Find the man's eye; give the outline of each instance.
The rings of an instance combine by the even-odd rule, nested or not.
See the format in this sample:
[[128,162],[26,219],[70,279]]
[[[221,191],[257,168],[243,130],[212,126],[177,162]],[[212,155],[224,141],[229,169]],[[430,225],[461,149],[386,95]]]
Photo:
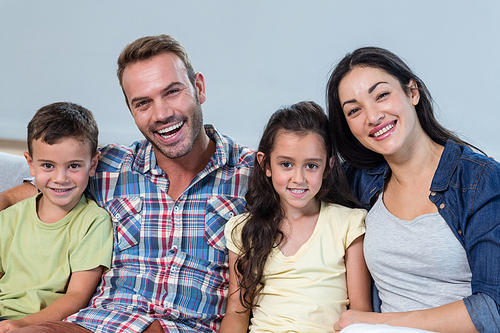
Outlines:
[[142,101],[140,101],[135,104],[135,108],[139,108],[143,106],[148,104],[148,102],[144,100]]

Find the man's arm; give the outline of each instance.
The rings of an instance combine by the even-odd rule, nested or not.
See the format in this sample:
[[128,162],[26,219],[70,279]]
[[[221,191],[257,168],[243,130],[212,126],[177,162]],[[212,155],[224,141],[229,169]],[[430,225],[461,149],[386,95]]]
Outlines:
[[11,206],[18,202],[28,198],[37,194],[37,190],[35,186],[27,182],[23,183],[0,193],[0,211]]
[[103,267],[101,266],[90,270],[74,272],[71,276],[66,294],[59,298],[44,309],[36,313],[19,320],[8,320],[0,322],[0,333],[35,324],[46,321],[59,321],[87,306],[91,297],[94,293],[102,275]]

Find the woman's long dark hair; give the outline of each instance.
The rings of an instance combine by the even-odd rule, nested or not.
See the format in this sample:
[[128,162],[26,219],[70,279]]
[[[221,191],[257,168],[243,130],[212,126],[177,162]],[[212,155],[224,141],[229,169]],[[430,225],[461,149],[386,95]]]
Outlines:
[[355,167],[361,169],[370,169],[379,165],[384,162],[383,156],[364,147],[354,136],[350,130],[341,106],[338,91],[339,82],[356,67],[369,67],[383,70],[398,80],[405,93],[410,94],[409,83],[411,79],[416,82],[420,95],[419,101],[415,108],[420,125],[428,136],[436,143],[444,145],[448,139],[453,139],[458,143],[479,151],[481,150],[462,140],[456,135],[439,124],[434,115],[433,101],[430,93],[421,79],[412,72],[405,62],[396,55],[386,49],[375,47],[362,47],[348,54],[337,64],[330,76],[327,87],[327,105],[334,148],[343,160]]
[[259,165],[256,160],[250,179],[248,190],[245,197],[249,216],[244,222],[241,234],[241,250],[235,264],[235,270],[238,275],[239,287],[244,291],[240,293],[240,301],[248,310],[256,307],[256,298],[264,287],[263,274],[265,263],[274,246],[283,240],[283,234],[280,228],[284,215],[279,196],[273,187],[271,178],[267,176],[265,171],[269,164],[269,157],[274,148],[276,136],[279,131],[293,132],[294,134],[303,135],[314,133],[318,134],[322,139],[327,158],[327,166],[325,170],[325,176],[320,189],[316,196],[319,200],[353,207],[355,202],[341,165],[335,161],[332,168],[329,167],[329,161],[333,154],[327,116],[319,105],[313,102],[302,102],[280,109],[269,118],[257,150],[265,155]]

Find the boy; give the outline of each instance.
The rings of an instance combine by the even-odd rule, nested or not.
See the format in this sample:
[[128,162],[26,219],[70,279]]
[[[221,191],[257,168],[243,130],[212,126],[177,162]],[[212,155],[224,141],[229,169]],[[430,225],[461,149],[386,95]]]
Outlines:
[[110,268],[112,248],[112,228],[108,213],[83,194],[89,179],[94,175],[99,157],[97,150],[98,130],[97,125],[90,111],[74,103],[56,103],[40,108],[28,125],[28,152],[24,153],[32,175],[39,191],[37,195],[0,212],[0,333],[48,320],[61,320],[87,305],[97,286],[104,268]]

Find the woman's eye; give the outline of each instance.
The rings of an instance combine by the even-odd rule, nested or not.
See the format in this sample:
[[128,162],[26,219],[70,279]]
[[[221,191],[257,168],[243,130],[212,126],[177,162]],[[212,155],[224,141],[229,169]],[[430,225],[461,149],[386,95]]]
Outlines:
[[380,94],[377,96],[377,99],[380,99],[385,97],[389,95],[389,94],[388,92],[384,92]]
[[360,110],[358,108],[354,108],[349,110],[348,109],[347,116],[351,116],[353,115],[358,111]]

